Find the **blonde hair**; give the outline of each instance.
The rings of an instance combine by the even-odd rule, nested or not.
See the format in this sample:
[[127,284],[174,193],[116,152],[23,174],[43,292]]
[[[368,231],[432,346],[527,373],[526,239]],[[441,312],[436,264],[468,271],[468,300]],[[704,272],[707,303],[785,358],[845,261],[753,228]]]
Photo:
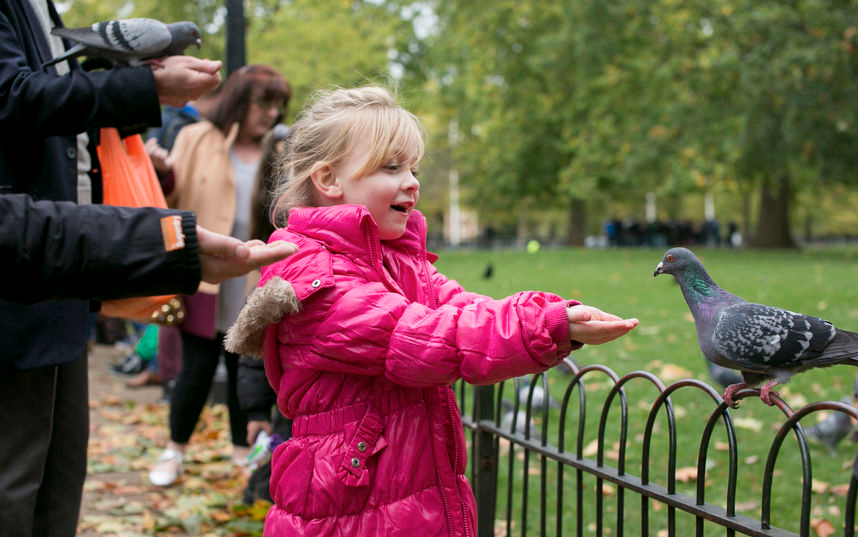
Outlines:
[[394,96],[386,89],[375,85],[351,89],[324,90],[317,93],[292,126],[292,131],[281,167],[280,180],[274,195],[276,201],[273,217],[275,224],[285,223],[292,208],[317,205],[315,188],[310,176],[321,164],[338,165],[360,142],[369,142],[366,161],[356,177],[367,175],[387,162],[397,161],[406,166],[415,166],[424,155],[424,129],[418,118],[398,105]]

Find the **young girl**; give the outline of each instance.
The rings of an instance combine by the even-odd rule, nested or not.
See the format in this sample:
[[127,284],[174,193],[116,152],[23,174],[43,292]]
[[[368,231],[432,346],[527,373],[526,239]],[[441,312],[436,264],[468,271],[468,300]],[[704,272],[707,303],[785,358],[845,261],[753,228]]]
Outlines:
[[228,343],[235,352],[262,351],[268,378],[277,393],[278,406],[293,422],[293,438],[276,448],[272,462],[271,494],[275,502],[264,523],[264,536],[476,536],[475,501],[465,473],[467,456],[462,422],[451,384],[461,378],[472,384],[488,384],[526,374],[545,371],[582,344],[601,344],[625,334],[637,325],[637,319],[625,320],[549,293],[526,291],[498,300],[466,291],[432,267],[436,256],[426,251],[426,223],[415,207],[419,196],[417,166],[423,154],[423,130],[417,118],[397,105],[390,93],[376,86],[322,93],[294,124],[284,167],[285,182],[279,191],[278,209],[288,211],[288,227],[275,231],[271,238],[298,243],[297,254],[263,269],[261,283],[230,333]]

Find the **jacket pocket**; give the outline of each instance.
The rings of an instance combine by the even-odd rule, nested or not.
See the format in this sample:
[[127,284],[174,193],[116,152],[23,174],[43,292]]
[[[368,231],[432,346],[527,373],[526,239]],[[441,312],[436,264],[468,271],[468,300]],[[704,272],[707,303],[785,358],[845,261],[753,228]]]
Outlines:
[[352,422],[344,425],[345,439],[345,452],[342,460],[337,470],[337,474],[346,486],[355,487],[366,486],[370,484],[370,459],[388,445],[382,434],[383,424],[381,416],[371,404],[360,422]]

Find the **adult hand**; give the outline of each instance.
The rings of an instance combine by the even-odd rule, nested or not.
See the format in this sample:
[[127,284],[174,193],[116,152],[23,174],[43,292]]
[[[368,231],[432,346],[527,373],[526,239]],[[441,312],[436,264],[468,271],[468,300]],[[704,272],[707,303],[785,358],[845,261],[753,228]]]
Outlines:
[[259,433],[263,430],[270,435],[272,432],[272,427],[270,421],[264,421],[255,420],[247,422],[247,436],[246,438],[248,445],[253,446]]
[[212,232],[197,225],[197,235],[199,243],[200,258],[202,266],[202,280],[209,283],[217,284],[229,279],[243,275],[253,270],[275,262],[295,253],[297,249],[296,244],[279,241],[266,244],[258,240],[252,240],[245,243],[232,237]]
[[173,159],[169,156],[169,152],[158,144],[158,140],[153,137],[145,141],[144,146],[157,172],[164,174],[169,173],[173,167]]
[[583,305],[579,305],[566,308],[570,325],[570,339],[585,344],[595,345],[604,343],[620,337],[635,328],[639,323],[638,318],[622,319],[615,315],[604,312],[595,307]]
[[198,58],[184,55],[175,55],[167,57],[152,65],[152,70],[156,85],[159,101],[163,104],[176,107],[182,107],[189,101],[194,100],[213,91],[221,82],[220,70],[222,62]]

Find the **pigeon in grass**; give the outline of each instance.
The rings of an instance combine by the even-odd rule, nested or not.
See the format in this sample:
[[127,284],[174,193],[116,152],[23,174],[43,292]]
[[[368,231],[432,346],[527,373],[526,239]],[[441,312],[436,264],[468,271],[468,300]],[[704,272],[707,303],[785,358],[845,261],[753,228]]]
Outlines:
[[751,303],[720,288],[710,277],[697,257],[686,248],[672,248],[666,252],[653,275],[671,274],[675,277],[694,318],[699,346],[704,356],[717,365],[740,371],[744,382],[728,385],[723,396],[727,405],[734,406],[733,396],[738,390],[767,381],[761,388],[760,400],[772,406],[772,388],[778,384],[785,384],[795,374],[811,368],[845,364],[858,366],[858,334],[838,329],[826,320],[765,305]]
[[528,423],[526,410],[520,409],[515,411],[512,404],[505,399],[501,402],[504,413],[501,419],[500,427],[502,431],[521,435],[527,437],[529,429],[529,439],[534,440],[541,440],[541,430],[532,418]]
[[196,45],[198,49],[201,44],[200,30],[194,23],[185,21],[168,24],[149,18],[132,18],[128,19],[98,22],[89,27],[75,28],[54,28],[51,33],[66,39],[74,45],[64,53],[44,63],[43,68],[74,57],[84,56],[109,60],[113,65],[136,65],[173,55],[181,55],[189,45]]
[[711,378],[724,388],[732,384],[741,383],[743,378],[734,370],[720,366],[708,360],[705,360],[708,372]]
[[[825,419],[806,429],[806,433],[828,447],[830,453],[834,454],[836,445],[852,431],[853,427],[852,418],[849,414],[839,411],[831,411]],[[852,401],[850,397],[844,396],[840,401],[845,404],[851,405]]]

